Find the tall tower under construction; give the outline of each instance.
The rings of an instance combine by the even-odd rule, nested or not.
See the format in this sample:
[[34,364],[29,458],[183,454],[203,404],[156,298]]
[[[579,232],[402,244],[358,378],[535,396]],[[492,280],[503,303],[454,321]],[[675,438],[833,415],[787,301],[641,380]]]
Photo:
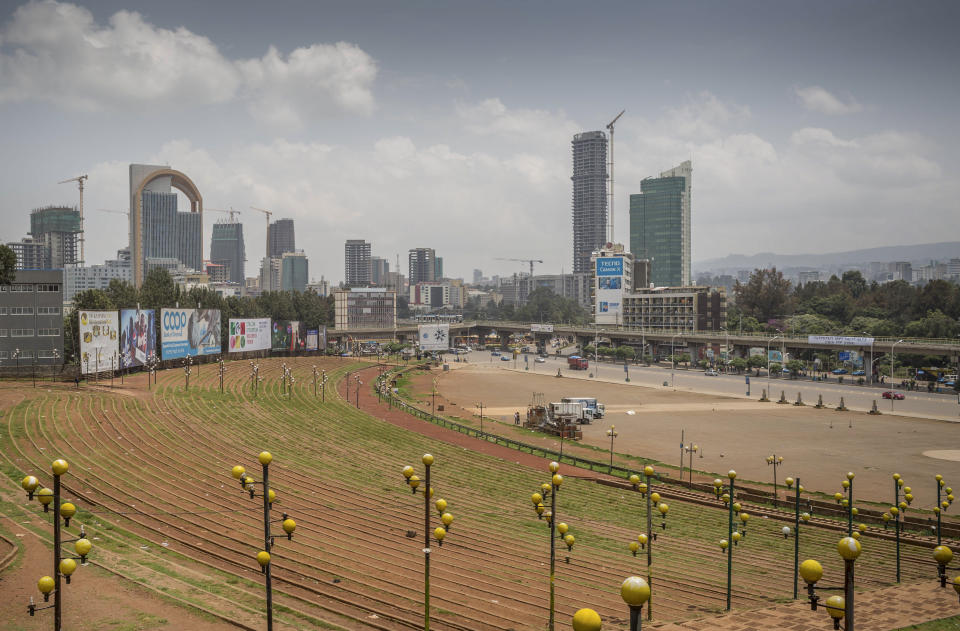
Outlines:
[[577,134],[573,137],[572,148],[573,173],[572,179],[573,263],[573,273],[591,273],[591,253],[599,249],[605,244],[607,227],[607,135],[601,131],[591,131]]

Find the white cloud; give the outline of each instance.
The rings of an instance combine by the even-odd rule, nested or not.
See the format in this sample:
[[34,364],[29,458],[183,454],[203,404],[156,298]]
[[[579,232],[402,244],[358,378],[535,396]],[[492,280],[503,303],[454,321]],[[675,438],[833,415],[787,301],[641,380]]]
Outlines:
[[829,115],[842,115],[860,112],[864,108],[853,98],[849,96],[846,103],[820,86],[796,87],[795,92],[805,107],[810,110]]
[[183,27],[172,30],[153,26],[138,13],[121,10],[110,17],[107,25],[97,24],[89,10],[80,6],[48,0],[32,0],[16,9],[0,32],[0,101],[46,101],[65,108],[87,110],[114,110],[188,106],[226,102],[241,98],[247,100],[252,114],[265,122],[293,126],[302,125],[309,116],[335,113],[370,114],[375,103],[371,88],[377,72],[374,60],[357,46],[342,42],[333,45],[317,44],[295,50],[285,58],[272,46],[261,59],[227,60],[212,41]]

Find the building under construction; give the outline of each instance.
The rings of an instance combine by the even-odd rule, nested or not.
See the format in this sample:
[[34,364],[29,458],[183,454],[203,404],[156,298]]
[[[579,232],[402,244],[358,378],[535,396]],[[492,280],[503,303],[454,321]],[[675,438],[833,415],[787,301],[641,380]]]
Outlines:
[[591,131],[577,134],[573,137],[572,146],[573,173],[572,179],[573,261],[573,273],[591,274],[591,253],[599,249],[606,243],[607,227],[607,135],[602,131]]

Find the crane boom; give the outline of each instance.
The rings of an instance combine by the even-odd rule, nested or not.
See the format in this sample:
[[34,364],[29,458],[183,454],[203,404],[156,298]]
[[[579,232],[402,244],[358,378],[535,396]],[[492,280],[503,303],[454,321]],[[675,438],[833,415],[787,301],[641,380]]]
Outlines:
[[232,207],[228,210],[224,209],[220,209],[204,208],[204,212],[211,212],[226,213],[230,215],[230,221],[235,224],[236,220],[236,216],[242,213],[232,209]]
[[265,214],[266,219],[266,223],[267,231],[266,229],[265,252],[265,258],[269,258],[270,252],[270,220],[274,211],[272,211],[250,206],[251,209]]
[[502,257],[496,257],[495,260],[500,260],[520,262],[524,262],[529,263],[530,270],[530,274],[531,278],[533,277],[534,267],[534,263],[543,263],[543,260],[535,259],[506,258]]
[[84,187],[84,182],[88,179],[88,175],[83,175],[71,178],[58,182],[58,184],[63,184],[76,181],[78,185],[80,202],[79,203],[80,229],[78,241],[80,245],[80,255],[78,265],[83,266],[85,262],[84,253],[85,248],[84,225],[83,195]]
[[615,124],[626,111],[623,110],[606,126],[610,133],[610,207],[609,230],[609,239],[611,243],[614,241],[614,153],[614,130]]

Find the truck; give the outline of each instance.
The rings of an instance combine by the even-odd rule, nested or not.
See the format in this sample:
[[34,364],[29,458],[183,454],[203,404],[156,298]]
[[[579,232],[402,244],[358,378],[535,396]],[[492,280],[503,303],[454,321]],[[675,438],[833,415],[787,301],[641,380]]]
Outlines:
[[568,359],[568,368],[572,370],[587,370],[589,366],[588,359],[575,355],[571,355]]
[[590,397],[564,397],[561,401],[568,403],[578,403],[582,405],[584,414],[584,422],[590,423],[590,419],[596,419],[603,418],[605,413],[605,408],[604,404],[598,402],[596,398]]
[[560,402],[552,402],[546,405],[535,403],[528,407],[525,427],[570,439],[577,440],[582,439],[582,430],[578,428],[584,416],[583,407],[580,403]]

